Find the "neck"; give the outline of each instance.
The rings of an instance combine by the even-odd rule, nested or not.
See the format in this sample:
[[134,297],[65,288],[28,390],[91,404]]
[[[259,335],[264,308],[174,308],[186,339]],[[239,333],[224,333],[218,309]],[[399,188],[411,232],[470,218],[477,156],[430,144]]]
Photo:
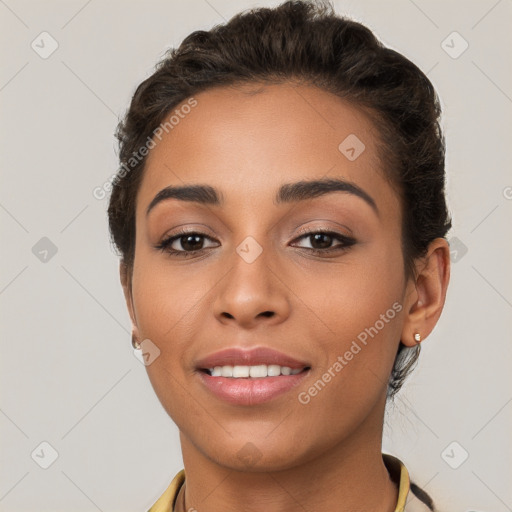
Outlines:
[[398,496],[398,489],[391,479],[382,458],[381,450],[383,410],[381,420],[377,422],[369,416],[363,425],[359,425],[353,434],[316,457],[284,470],[274,471],[259,470],[259,472],[241,471],[219,464],[199,451],[181,431],[180,438],[186,475],[185,496],[186,510],[207,510],[211,512],[233,512],[242,510],[250,512],[284,512],[300,510],[322,510],[326,512],[347,512],[355,510],[363,510],[375,512],[394,512]]

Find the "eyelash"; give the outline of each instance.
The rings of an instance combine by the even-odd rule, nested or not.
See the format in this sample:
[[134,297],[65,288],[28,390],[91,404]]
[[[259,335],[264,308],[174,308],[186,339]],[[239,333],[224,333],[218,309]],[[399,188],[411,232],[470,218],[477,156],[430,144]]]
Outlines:
[[[342,244],[326,249],[318,249],[302,248],[315,255],[321,256],[335,252],[341,252],[347,250],[356,243],[355,239],[336,232],[320,229],[301,232],[301,236],[294,240],[294,242],[303,238],[317,234],[322,234],[331,236],[334,240],[338,240]],[[176,233],[160,242],[155,248],[167,254],[172,257],[185,258],[196,256],[207,249],[200,249],[192,251],[180,251],[169,248],[175,240],[187,235],[196,235],[200,237],[212,239],[205,234],[195,231],[188,231],[184,230]]]

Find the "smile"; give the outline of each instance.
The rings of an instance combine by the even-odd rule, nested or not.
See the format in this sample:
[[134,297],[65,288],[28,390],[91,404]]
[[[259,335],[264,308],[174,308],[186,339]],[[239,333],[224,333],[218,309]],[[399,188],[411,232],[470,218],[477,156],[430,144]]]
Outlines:
[[299,368],[293,369],[287,366],[283,366],[272,364],[261,364],[251,366],[239,365],[233,366],[229,365],[223,366],[216,366],[205,370],[210,376],[215,377],[240,378],[262,378],[293,375],[301,373],[306,368]]

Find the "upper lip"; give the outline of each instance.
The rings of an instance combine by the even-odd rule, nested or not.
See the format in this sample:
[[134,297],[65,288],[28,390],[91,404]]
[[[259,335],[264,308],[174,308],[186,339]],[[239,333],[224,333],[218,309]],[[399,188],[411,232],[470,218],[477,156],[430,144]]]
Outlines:
[[302,369],[309,366],[309,363],[300,361],[288,355],[267,347],[257,347],[251,349],[233,348],[229,348],[216,352],[197,361],[196,368],[201,369],[208,369],[217,366],[233,366],[237,365],[244,366],[252,366],[266,364],[271,364],[290,367],[292,369]]

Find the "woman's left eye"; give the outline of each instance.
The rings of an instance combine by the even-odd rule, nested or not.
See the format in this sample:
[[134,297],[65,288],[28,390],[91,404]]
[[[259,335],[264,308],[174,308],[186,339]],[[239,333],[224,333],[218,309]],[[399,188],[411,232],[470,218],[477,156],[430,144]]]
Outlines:
[[[179,233],[165,239],[154,247],[173,256],[182,257],[188,257],[196,255],[204,251],[203,245],[205,240],[213,241],[215,246],[215,241],[205,234],[197,232],[188,232],[183,233]],[[339,233],[328,231],[312,231],[303,234],[294,240],[294,242],[304,239],[309,240],[312,247],[301,247],[312,253],[320,255],[337,251],[345,250],[356,243],[355,239]],[[340,242],[336,246],[331,245],[336,241]],[[181,249],[176,248],[181,245]]]
[[[313,253],[320,254],[331,253],[331,252],[344,250],[356,243],[355,239],[336,232],[326,231],[321,230],[319,231],[312,231],[301,235],[301,236],[295,240],[307,239],[313,247],[303,247]],[[330,245],[335,241],[339,241],[339,244],[334,246]]]

